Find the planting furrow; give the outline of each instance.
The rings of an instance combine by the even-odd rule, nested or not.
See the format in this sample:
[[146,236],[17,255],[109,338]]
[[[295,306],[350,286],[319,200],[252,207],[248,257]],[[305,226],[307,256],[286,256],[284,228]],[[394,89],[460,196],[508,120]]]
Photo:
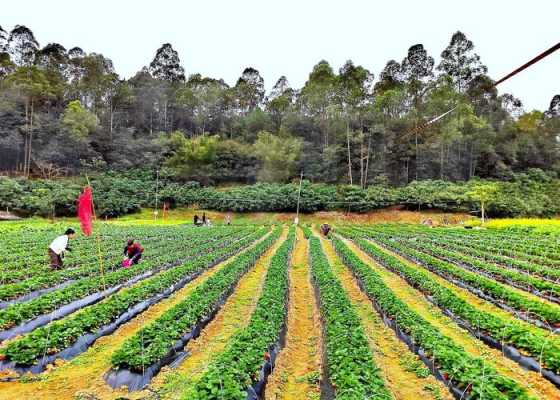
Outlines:
[[310,279],[310,272],[308,262],[308,243],[306,239],[310,237],[310,231],[306,232],[298,229],[296,242],[289,271],[289,291],[286,338],[285,346],[279,354],[273,372],[267,381],[265,399],[284,400],[310,400],[317,397],[320,390],[319,384],[321,379],[321,325],[319,312]]
[[281,228],[275,228],[272,234],[253,248],[239,256],[224,269],[207,281],[181,302],[127,341],[111,357],[113,369],[107,373],[106,381],[113,387],[119,387],[125,384],[131,390],[137,390],[145,386],[161,368],[177,359],[179,352],[190,339],[197,337],[201,330],[215,315],[221,306],[232,292],[238,280],[255,264],[257,259],[281,236]]
[[287,230],[277,242],[259,258],[254,268],[241,278],[233,293],[215,317],[201,332],[200,336],[194,340],[189,341],[184,350],[187,356],[178,363],[174,363],[171,369],[161,371],[152,381],[147,390],[140,392],[146,395],[155,390],[162,397],[169,400],[178,400],[184,397],[184,393],[191,389],[207,370],[211,363],[226,347],[237,332],[247,326],[254,311],[262,291],[263,284],[266,276],[271,257],[275,254],[287,235]]
[[541,279],[509,269],[503,268],[454,251],[449,251],[437,244],[432,244],[428,241],[412,240],[396,235],[387,235],[378,232],[374,235],[379,235],[383,237],[387,240],[395,240],[404,246],[408,246],[422,252],[484,276],[517,288],[525,291],[541,298],[545,298],[556,303],[560,303],[560,285],[552,282]]
[[[65,269],[57,271],[48,271],[19,282],[1,285],[0,288],[0,300],[11,300],[15,298],[31,291],[47,288],[69,280],[73,280],[100,275],[99,266],[97,260],[89,265],[76,268]],[[209,238],[205,236],[176,238],[172,241],[166,240],[160,240],[159,243],[149,247],[152,256],[157,256],[163,253],[184,248],[184,243],[181,239],[188,241],[193,245],[198,245],[222,238],[233,232],[224,231],[219,232],[214,238]],[[121,251],[111,253],[105,256],[105,273],[110,273],[120,268],[120,262],[122,259],[122,248]],[[145,247],[148,244],[144,243]]]
[[[203,255],[192,262],[164,272],[118,293],[106,300],[85,309],[63,320],[58,321],[38,329],[23,337],[9,342],[0,352],[4,359],[0,364],[0,369],[10,368],[23,372],[28,370],[35,373],[41,372],[46,366],[59,358],[68,359],[74,357],[85,350],[100,337],[111,333],[121,325],[146,309],[151,305],[167,297],[190,281],[204,270],[222,261],[264,235],[265,231],[259,231],[254,235],[212,253]],[[31,365],[31,367],[24,368],[20,365]]]
[[277,353],[281,350],[287,312],[286,302],[288,294],[288,270],[291,252],[295,241],[295,227],[291,227],[288,236],[271,259],[264,283],[261,295],[247,327],[235,334],[227,348],[211,364],[207,371],[185,397],[194,400],[220,400],[226,398],[232,400],[260,400],[268,376],[273,368]]
[[213,243],[189,249],[189,251],[182,255],[182,259],[178,261],[176,256],[172,254],[165,257],[142,262],[137,266],[127,269],[122,269],[113,273],[105,275],[105,283],[108,289],[102,290],[103,286],[99,278],[87,278],[56,291],[51,292],[27,302],[14,304],[0,311],[0,326],[9,328],[0,332],[0,341],[27,332],[70,314],[84,307],[98,302],[121,289],[153,275],[163,270],[175,267],[183,262],[206,252],[210,252],[221,247],[225,244],[238,240],[238,236],[233,236],[220,243]]
[[[495,362],[499,370],[513,370],[509,364],[506,369],[500,368],[502,354],[520,364],[522,368],[538,373],[525,373],[521,376],[515,376],[516,381],[522,379],[531,383],[545,393],[554,393],[554,388],[543,383],[539,373],[558,387],[560,383],[560,378],[558,374],[560,370],[560,340],[555,336],[527,323],[513,319],[508,315],[504,316],[486,309],[472,305],[449,288],[443,285],[429,272],[420,268],[415,268],[382,250],[371,243],[356,236],[349,234],[358,246],[381,265],[404,279],[412,286],[424,294],[429,301],[437,306],[447,315],[452,318],[471,335],[493,348],[499,349],[502,353],[496,353]],[[356,254],[362,252],[356,248],[352,248]],[[362,261],[368,261],[362,256]]]
[[383,237],[370,232],[373,240],[423,266],[431,271],[451,280],[455,283],[463,285],[474,293],[486,300],[492,301],[501,307],[507,309],[519,318],[530,321],[541,327],[560,325],[560,307],[528,294],[457,266],[416,250],[392,240],[388,240]]
[[104,374],[111,366],[111,354],[123,345],[127,340],[135,335],[151,323],[157,320],[169,310],[181,302],[198,288],[236,259],[237,255],[204,272],[168,298],[150,306],[147,310],[121,326],[113,334],[99,338],[86,352],[67,362],[60,360],[56,361],[57,367],[44,374],[40,375],[40,379],[5,382],[0,381],[0,391],[3,400],[35,399],[37,393],[41,393],[41,398],[63,400],[75,400],[81,396],[91,397],[96,399],[111,400],[121,397],[132,398],[127,389],[113,389],[107,385],[104,379]]
[[[406,236],[407,239],[415,240],[421,238],[429,241],[436,245],[458,253],[462,253],[476,259],[493,263],[519,272],[537,276],[544,279],[554,282],[560,279],[560,271],[553,267],[541,265],[535,263],[503,256],[498,254],[501,250],[502,243],[491,244],[487,242],[483,245],[478,246],[474,245],[466,237],[464,240],[456,239],[446,231],[440,232],[431,232],[403,229],[398,230],[391,227],[382,227],[374,229],[374,232],[383,233],[399,236]],[[360,229],[365,232],[369,232],[369,229]]]
[[379,367],[387,387],[396,399],[432,399],[437,400],[444,399],[448,400],[454,398],[444,384],[436,379],[418,357],[410,352],[406,345],[395,336],[393,331],[385,325],[372,305],[371,301],[360,288],[358,283],[350,271],[341,262],[330,241],[322,239],[323,248],[335,273],[349,297],[360,318],[372,350],[375,362]]
[[[408,346],[412,352],[417,353],[438,379],[444,381],[456,398],[483,399],[491,400],[498,399],[535,399],[523,386],[514,380],[499,373],[493,364],[482,355],[476,355],[476,346],[466,349],[465,344],[471,339],[467,333],[464,340],[456,340],[464,333],[450,320],[448,325],[438,322],[438,312],[433,312],[420,295],[399,278],[388,272],[385,279],[375,270],[361,260],[342,240],[335,238],[333,241],[336,251],[358,280],[361,286],[385,321]],[[388,286],[387,282],[394,280],[394,284]],[[408,300],[406,293],[409,289]]]
[[310,247],[310,260],[313,282],[318,293],[319,301],[323,324],[323,339],[325,355],[324,366],[324,375],[331,387],[324,388],[323,395],[330,397],[334,394],[337,399],[391,399],[392,397],[386,386],[379,369],[376,365],[359,317],[340,283],[334,274],[322,249],[320,241],[315,237],[311,237],[309,241]]

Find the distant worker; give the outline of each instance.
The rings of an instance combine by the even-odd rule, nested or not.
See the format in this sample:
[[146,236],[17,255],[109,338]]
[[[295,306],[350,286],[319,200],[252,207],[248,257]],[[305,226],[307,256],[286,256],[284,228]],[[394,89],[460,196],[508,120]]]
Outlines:
[[329,233],[331,230],[331,228],[329,224],[325,223],[323,223],[320,228],[321,232],[324,235],[322,236],[328,237]]
[[224,221],[227,226],[231,225],[231,216],[228,212],[228,214],[226,214],[225,219]]
[[59,236],[53,240],[48,249],[48,253],[50,260],[50,267],[53,269],[58,269],[62,268],[63,264],[64,251],[72,251],[68,246],[69,240],[75,238],[75,232],[72,228],[68,228],[63,235]]
[[129,239],[124,249],[125,260],[123,262],[123,266],[129,266],[133,264],[138,264],[144,250],[140,244],[135,242],[133,239]]
[[206,225],[206,216],[204,212],[203,211],[202,220],[202,225]]
[[196,214],[195,213],[193,220],[194,225],[197,226],[199,225],[199,216]]

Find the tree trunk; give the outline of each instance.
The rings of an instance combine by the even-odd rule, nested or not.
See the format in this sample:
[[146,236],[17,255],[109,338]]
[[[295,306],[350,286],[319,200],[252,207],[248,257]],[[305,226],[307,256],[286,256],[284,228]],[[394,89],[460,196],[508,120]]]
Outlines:
[[444,145],[443,140],[440,145],[440,179],[443,180],[444,158]]
[[364,188],[364,189],[367,188],[369,166],[369,162],[371,145],[371,135],[368,135],[368,141],[367,152],[365,169]]
[[33,99],[31,99],[30,115],[29,134],[28,155],[27,171],[26,174],[27,178],[29,178],[32,153],[32,148],[33,128],[34,106]]
[[346,128],[347,134],[347,145],[348,157],[348,161],[349,177],[350,185],[353,185],[352,172],[351,156],[350,145],[350,136],[349,127],[349,123],[347,120],[347,130]]
[[363,190],[364,186],[364,156],[363,154],[364,150],[363,141],[363,137],[361,138],[360,147],[360,186]]
[[418,146],[418,133],[416,129],[415,134],[415,180],[418,181],[419,159]]

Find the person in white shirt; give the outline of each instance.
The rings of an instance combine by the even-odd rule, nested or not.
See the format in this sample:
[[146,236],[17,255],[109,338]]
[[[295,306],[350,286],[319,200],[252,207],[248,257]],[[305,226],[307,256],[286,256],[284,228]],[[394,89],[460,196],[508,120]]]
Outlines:
[[58,269],[62,267],[63,263],[62,259],[65,251],[72,251],[68,246],[69,239],[73,239],[75,236],[75,231],[71,228],[66,230],[64,235],[59,236],[53,240],[49,247],[48,252],[49,257],[51,261],[50,265],[52,269]]

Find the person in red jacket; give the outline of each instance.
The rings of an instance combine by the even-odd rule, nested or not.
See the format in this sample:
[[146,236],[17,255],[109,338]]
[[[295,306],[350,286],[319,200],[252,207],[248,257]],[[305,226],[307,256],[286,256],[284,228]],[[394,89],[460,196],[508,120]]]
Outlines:
[[128,258],[132,264],[138,264],[144,250],[140,244],[135,242],[133,239],[129,239],[131,240],[128,240],[127,244],[124,249],[124,253],[125,257],[129,257]]

